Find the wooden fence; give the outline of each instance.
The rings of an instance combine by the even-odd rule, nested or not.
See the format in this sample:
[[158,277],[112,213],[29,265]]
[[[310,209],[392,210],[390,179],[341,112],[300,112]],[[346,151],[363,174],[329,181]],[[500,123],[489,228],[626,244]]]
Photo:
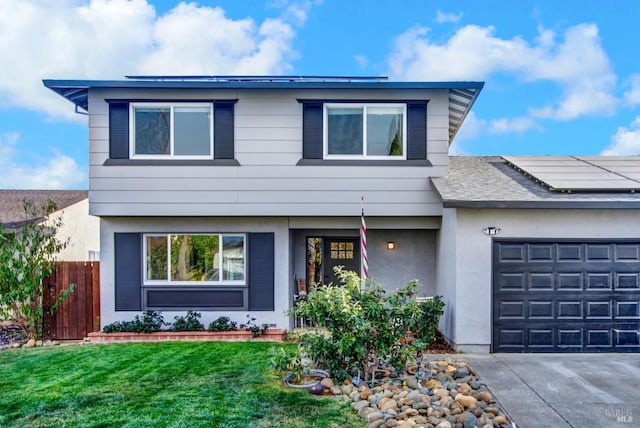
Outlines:
[[[58,262],[54,271],[51,276],[43,280],[44,290],[43,302],[44,316],[44,339],[62,340],[83,339],[90,332],[99,331],[100,301],[99,262]],[[76,289],[69,297],[60,304],[55,312],[51,313],[50,309],[54,304],[61,291],[68,288],[69,284],[76,284]]]

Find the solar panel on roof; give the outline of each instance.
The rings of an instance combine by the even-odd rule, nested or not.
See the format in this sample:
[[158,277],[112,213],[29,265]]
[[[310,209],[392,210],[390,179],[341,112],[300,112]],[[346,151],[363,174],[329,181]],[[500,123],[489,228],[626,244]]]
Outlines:
[[503,156],[503,159],[517,169],[543,183],[552,190],[561,191],[596,191],[600,192],[605,191],[609,192],[632,191],[640,190],[640,156],[615,156],[599,157],[591,156],[587,157],[569,156]]

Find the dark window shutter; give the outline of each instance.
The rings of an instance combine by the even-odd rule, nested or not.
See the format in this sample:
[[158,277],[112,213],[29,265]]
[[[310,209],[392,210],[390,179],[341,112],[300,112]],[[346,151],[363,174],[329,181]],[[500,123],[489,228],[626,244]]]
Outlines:
[[142,309],[141,296],[142,268],[142,256],[141,233],[114,233],[115,267],[115,307],[116,311],[136,311]]
[[323,104],[319,102],[310,103],[306,102],[303,105],[303,159],[323,159]]
[[235,101],[218,101],[214,103],[214,155],[215,159],[234,159],[234,105]]
[[274,233],[251,233],[249,236],[249,244],[248,248],[249,254],[248,260],[249,276],[249,310],[264,311],[274,311]]
[[407,105],[407,160],[422,160],[426,159],[427,138],[427,102],[409,102]]
[[129,159],[129,103],[125,102],[111,102],[109,105],[109,157],[112,159]]

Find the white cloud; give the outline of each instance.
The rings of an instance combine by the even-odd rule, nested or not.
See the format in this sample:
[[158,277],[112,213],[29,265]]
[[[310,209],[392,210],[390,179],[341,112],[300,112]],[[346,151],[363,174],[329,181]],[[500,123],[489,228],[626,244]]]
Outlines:
[[436,17],[435,19],[437,23],[453,23],[457,22],[462,18],[463,14],[462,12],[458,13],[459,14],[451,13],[446,13],[439,10],[436,13]]
[[46,112],[52,116],[74,117],[69,103],[42,87],[42,78],[119,79],[128,74],[276,74],[289,71],[296,54],[292,46],[296,27],[305,22],[311,3],[307,1],[288,3],[281,17],[270,18],[258,23],[249,18],[235,20],[225,16],[225,11],[218,7],[199,6],[195,3],[182,2],[160,17],[147,0],[1,0],[0,5],[0,50],[3,54],[3,65],[0,69],[0,100],[5,105],[19,106]]
[[626,105],[635,106],[640,104],[640,73],[631,75],[627,83],[629,89],[623,94],[624,100]]
[[0,188],[17,189],[58,189],[77,188],[86,179],[86,172],[78,166],[75,160],[69,157],[53,151],[51,157],[33,165],[18,163],[21,157],[16,149],[21,134],[14,132],[9,132],[0,135],[0,169],[2,173],[0,177]]
[[611,137],[611,144],[600,154],[605,155],[640,155],[640,116],[637,116],[631,124],[629,128],[621,127],[618,128],[616,134]]
[[491,120],[488,127],[488,132],[492,134],[519,133],[531,130],[536,130],[541,131],[542,127],[533,119],[529,117],[519,117],[517,118],[503,118]]
[[561,94],[558,100],[548,105],[533,109],[528,113],[533,117],[567,120],[590,114],[611,114],[617,103],[614,93],[616,86],[616,78],[609,60],[600,43],[597,26],[593,24],[579,24],[566,30],[561,40],[557,41],[555,32],[540,27],[536,38],[531,43],[518,36],[510,39],[505,39],[495,36],[495,28],[468,25],[461,28],[445,43],[434,42],[429,37],[429,29],[425,27],[414,27],[396,38],[393,52],[388,58],[390,73],[394,78],[402,80],[485,80],[498,73],[506,73],[526,82],[551,81],[559,87]]

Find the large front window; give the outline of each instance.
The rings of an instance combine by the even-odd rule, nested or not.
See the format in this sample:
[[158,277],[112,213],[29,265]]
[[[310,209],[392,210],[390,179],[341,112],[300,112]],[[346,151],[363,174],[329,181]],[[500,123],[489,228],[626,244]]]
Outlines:
[[324,152],[325,158],[347,159],[368,158],[406,159],[406,106],[401,104],[345,104],[326,104],[324,111],[325,118],[324,141]]
[[197,103],[166,105],[151,103],[133,103],[131,107],[131,121],[132,125],[131,142],[133,156],[140,158],[160,158],[165,157],[196,158],[204,158],[209,159],[213,157],[212,118],[213,114],[211,104]]
[[245,284],[245,236],[229,234],[150,234],[145,236],[145,284],[157,285],[166,284],[185,284],[189,285],[230,283],[235,284]]

